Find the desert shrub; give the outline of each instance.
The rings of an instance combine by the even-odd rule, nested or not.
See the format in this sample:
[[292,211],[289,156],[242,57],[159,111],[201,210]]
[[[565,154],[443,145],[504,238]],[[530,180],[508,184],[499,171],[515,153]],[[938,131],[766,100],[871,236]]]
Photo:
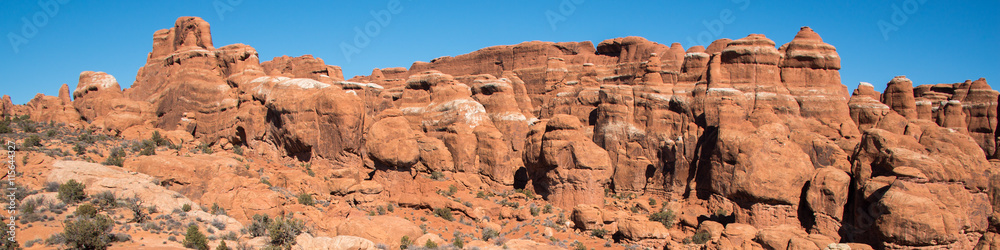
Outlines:
[[28,120],[22,120],[18,122],[18,124],[22,129],[23,132],[28,133],[37,133],[37,128],[36,124],[32,121]]
[[700,231],[691,236],[690,241],[695,244],[704,244],[710,240],[711,240],[711,235],[706,231]]
[[46,132],[46,137],[50,137],[48,138],[54,137],[59,134],[58,133],[56,130],[52,129],[51,129],[47,131]]
[[494,239],[500,236],[498,231],[491,228],[485,228],[482,230],[481,239],[484,241],[489,241],[490,239]]
[[217,246],[216,250],[230,250],[230,249],[226,244],[225,240],[222,240],[218,246]]
[[30,148],[35,147],[42,146],[41,142],[41,138],[37,135],[30,135],[29,137],[23,140],[22,144],[22,148]]
[[543,208],[542,213],[547,213],[545,214],[552,213],[552,208],[554,207],[550,204],[546,204]]
[[9,118],[5,118],[1,120],[0,121],[0,134],[12,133],[14,131],[13,130],[10,126],[11,121]]
[[649,198],[649,203],[647,203],[651,206],[655,206],[656,204],[656,200],[653,198]]
[[386,213],[386,209],[382,206],[378,206],[376,210],[379,215],[385,215]]
[[408,249],[411,244],[412,246],[412,242],[410,238],[409,240],[409,236],[403,236],[400,240],[400,249]]
[[64,203],[71,204],[84,200],[86,198],[86,194],[84,193],[85,185],[76,181],[72,179],[59,186],[57,198],[64,202]]
[[431,173],[431,179],[436,180],[444,180],[444,174],[440,171],[434,171],[432,172]]
[[675,213],[671,210],[664,210],[659,212],[655,213],[649,215],[649,220],[659,222],[663,224],[667,228],[671,228],[675,222]]
[[124,149],[123,149],[119,147],[117,148],[112,149],[110,154],[108,157],[102,164],[112,166],[116,166],[121,167],[123,166],[125,153]]
[[150,140],[143,140],[140,145],[140,148],[139,155],[149,156],[150,155],[155,155],[156,153],[156,143]]
[[164,139],[158,131],[153,131],[153,132],[150,139],[155,145],[156,146],[166,146],[170,144],[169,140]]
[[192,208],[190,204],[186,204],[182,205],[182,208],[181,208],[183,212],[187,212],[191,211]]
[[106,210],[117,206],[117,199],[114,194],[110,191],[104,191],[91,196],[91,202],[96,206],[102,210]]
[[424,243],[424,247],[428,249],[435,249],[439,246],[437,244],[429,239]]
[[204,142],[198,145],[198,149],[204,154],[211,154],[214,152],[210,145],[211,144],[204,143]]
[[83,204],[78,207],[74,213],[75,216],[80,217],[95,217],[97,214],[97,210],[93,205],[89,204]]
[[591,235],[598,238],[603,238],[608,232],[608,230],[601,228],[591,229]]
[[239,145],[235,145],[233,149],[233,152],[238,155],[243,155],[243,148]]
[[458,249],[463,249],[464,247],[464,240],[461,238],[463,237],[455,237],[453,241],[452,242],[452,246],[453,246]]
[[538,216],[540,213],[541,209],[537,207],[532,204],[532,205],[529,209],[530,214],[533,216]]
[[434,215],[442,218],[449,221],[453,221],[454,219],[452,212],[450,208],[444,207],[446,208],[435,208],[433,211]]
[[536,196],[533,191],[532,191],[528,189],[516,189],[515,192],[521,193],[525,195],[528,199],[535,199],[536,197]]
[[587,250],[586,244],[585,246],[582,242],[576,241],[572,244],[574,250]]
[[269,238],[272,245],[279,246],[286,248],[290,248],[295,242],[295,237],[302,233],[304,226],[301,221],[293,218],[279,217],[273,220],[267,228]]
[[114,223],[107,215],[95,215],[93,216],[78,216],[72,219],[67,219],[64,223],[64,230],[63,235],[65,244],[69,247],[75,249],[106,249],[109,243],[113,241],[110,232]]
[[216,203],[213,203],[212,207],[211,208],[211,214],[216,215],[227,215],[227,213],[225,209],[220,206]]
[[267,228],[271,221],[268,215],[264,214],[254,214],[252,218],[250,225],[248,225],[246,229],[248,233],[249,233],[251,237],[257,237],[265,235]]
[[219,220],[215,219],[214,218],[210,224],[214,227],[221,231],[221,230],[225,230],[226,226],[226,224]]
[[73,148],[77,155],[82,155],[86,153],[86,147],[81,144],[75,144]]
[[129,210],[132,213],[133,217],[130,222],[143,223],[149,219],[149,215],[146,208],[142,206],[140,198],[134,197],[125,200],[125,205]]
[[189,248],[203,250],[209,250],[207,243],[208,241],[205,235],[201,232],[196,224],[191,224],[187,229],[184,239],[182,243],[184,247]]
[[305,205],[309,206],[313,206],[315,204],[311,194],[305,193],[300,193],[297,197],[299,203]]

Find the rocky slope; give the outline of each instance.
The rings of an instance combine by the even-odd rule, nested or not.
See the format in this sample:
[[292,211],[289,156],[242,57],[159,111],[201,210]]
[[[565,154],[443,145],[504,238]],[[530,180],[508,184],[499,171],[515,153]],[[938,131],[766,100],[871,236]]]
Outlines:
[[[14,105],[5,97],[0,113],[11,117],[27,115],[35,122],[58,124],[51,129],[106,134],[119,139],[92,145],[94,152],[61,157],[41,154],[61,143],[81,143],[71,137],[51,139],[24,153],[40,160],[25,163],[27,177],[48,181],[87,180],[89,194],[109,189],[121,196],[135,196],[167,212],[183,201],[203,205],[216,204],[228,212],[218,219],[237,227],[253,223],[255,215],[286,216],[303,220],[308,232],[298,236],[296,247],[308,249],[323,246],[370,248],[403,244],[453,246],[458,238],[466,247],[540,249],[585,246],[589,248],[830,249],[966,249],[998,246],[1000,176],[996,178],[998,93],[983,80],[916,86],[903,75],[891,79],[882,94],[864,82],[850,95],[839,79],[840,59],[835,48],[806,26],[788,43],[780,46],[758,33],[737,40],[719,39],[706,48],[663,45],[634,36],[598,42],[533,42],[485,48],[468,54],[415,63],[408,68],[384,68],[345,81],[340,69],[312,56],[280,57],[262,63],[253,47],[241,44],[214,48],[208,23],[196,17],[181,17],[172,28],[154,33],[153,49],[131,88],[122,90],[112,75],[84,71],[71,95],[65,84],[58,97],[39,95],[24,105]],[[131,145],[152,137],[153,130],[171,143],[154,146],[153,154],[125,151],[123,163],[107,167],[79,161],[103,162],[115,147]],[[260,246],[274,243],[236,230],[239,243]],[[122,172],[139,173],[157,185],[138,186]],[[318,201],[313,205],[296,198],[304,195]],[[121,246],[149,246],[134,240]],[[21,137],[33,133],[23,128],[15,131]],[[19,234],[26,240],[49,236]],[[40,188],[46,181],[34,181],[28,187]]]

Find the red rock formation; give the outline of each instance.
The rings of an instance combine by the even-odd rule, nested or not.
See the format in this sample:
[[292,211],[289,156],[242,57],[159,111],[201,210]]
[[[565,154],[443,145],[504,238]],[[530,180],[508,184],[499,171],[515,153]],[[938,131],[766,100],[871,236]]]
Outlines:
[[[446,208],[481,228],[508,230],[482,218],[526,220],[536,218],[528,208],[482,207],[489,199],[464,200],[435,194],[445,184],[464,194],[525,189],[541,194],[542,201],[521,193],[504,198],[534,205],[546,202],[574,212],[569,217],[583,230],[608,229],[623,241],[655,248],[681,248],[677,238],[694,232],[707,233],[711,239],[705,248],[810,248],[851,241],[850,247],[904,248],[923,247],[968,248],[1000,242],[986,215],[997,210],[995,180],[987,156],[997,156],[997,93],[982,79],[960,83],[915,86],[903,76],[892,79],[882,94],[864,82],[849,97],[839,75],[841,60],[835,48],[806,26],[788,43],[776,49],[774,41],[756,33],[737,40],[719,39],[707,47],[658,44],[635,36],[598,42],[533,42],[485,48],[468,54],[415,63],[409,68],[382,68],[344,82],[340,69],[312,56],[280,57],[261,63],[256,50],[242,43],[214,48],[208,23],[196,17],[181,17],[172,28],[155,32],[152,51],[132,88],[122,91],[113,77],[101,72],[83,72],[72,95],[65,84],[57,97],[39,95],[25,106],[14,106],[6,95],[0,105],[2,115],[29,113],[33,119],[104,128],[130,139],[147,139],[147,131],[161,131],[174,141],[196,140],[226,151],[240,145],[250,150],[239,159],[257,159],[253,164],[313,165],[318,176],[303,176],[300,170],[279,170],[269,184],[341,203],[303,213],[322,232],[356,235],[382,243],[399,235],[436,241],[436,235],[419,235],[412,224],[394,217],[356,216],[352,209],[374,209],[390,202],[412,210]],[[124,167],[138,172],[168,171],[156,177],[176,181],[180,192],[207,201],[225,202],[240,211],[276,211],[284,202],[277,191],[254,196],[264,185],[227,156],[188,159],[180,156],[142,156],[127,162]],[[650,221],[646,214],[668,209],[678,212],[679,222],[672,226]],[[368,230],[379,223],[402,227],[395,231]],[[262,207],[238,200],[264,198]],[[233,195],[213,190],[237,190]],[[434,172],[435,182],[423,177]],[[516,246],[536,247],[530,241]],[[217,183],[220,177],[236,181]]]

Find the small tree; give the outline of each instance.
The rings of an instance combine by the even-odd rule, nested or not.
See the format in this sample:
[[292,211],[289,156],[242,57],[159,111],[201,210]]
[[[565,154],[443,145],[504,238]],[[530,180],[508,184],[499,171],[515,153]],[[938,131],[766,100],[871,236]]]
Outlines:
[[430,249],[435,249],[439,246],[437,244],[429,239],[425,242],[424,246],[425,248]]
[[57,198],[67,204],[72,204],[86,199],[86,195],[84,192],[85,184],[80,183],[73,179],[72,179],[59,186]]
[[464,239],[463,241],[462,237],[455,237],[452,243],[452,247],[453,246],[456,248],[460,249],[464,248]]
[[288,248],[295,244],[295,237],[302,233],[304,226],[302,222],[293,218],[279,217],[273,220],[267,229],[271,244],[277,246]]
[[409,240],[409,236],[403,236],[400,240],[400,249],[408,249],[411,244],[412,246],[412,242],[410,238]]
[[[114,223],[107,215],[96,215],[91,216],[81,213],[75,218],[64,221],[64,235],[67,246],[74,249],[106,249],[109,242],[111,242],[110,233]],[[93,210],[95,214],[97,210]],[[92,205],[90,208],[93,209]]]
[[433,210],[433,213],[437,216],[449,221],[453,221],[454,219],[452,212],[450,208],[444,207],[446,208],[437,208]]
[[226,244],[225,240],[222,240],[218,246],[217,246],[216,250],[230,250],[230,249]]
[[205,235],[201,232],[196,224],[191,224],[187,229],[183,242],[183,246],[187,248],[197,249],[202,250],[208,250],[207,239]]
[[120,148],[116,148],[112,149],[110,154],[103,164],[106,165],[116,166],[121,167],[123,166],[125,153],[124,149]]
[[25,148],[29,148],[38,146],[42,146],[41,143],[41,138],[37,135],[32,135],[22,141],[22,147]]

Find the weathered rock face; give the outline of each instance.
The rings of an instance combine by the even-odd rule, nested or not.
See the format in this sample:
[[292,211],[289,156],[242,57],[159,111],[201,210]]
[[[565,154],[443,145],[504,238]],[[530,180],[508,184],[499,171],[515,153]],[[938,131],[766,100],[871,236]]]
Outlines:
[[316,58],[310,55],[304,55],[304,56],[292,58],[287,56],[277,57],[267,62],[261,64],[266,74],[274,76],[283,76],[291,78],[307,78],[330,84],[335,82],[344,80],[342,70],[337,66],[330,66],[325,64],[322,59]]
[[603,199],[603,188],[608,182],[613,170],[607,153],[583,134],[583,127],[578,118],[568,115],[556,115],[550,119],[540,121],[533,125],[528,135],[528,145],[525,152],[525,162],[528,174],[532,180],[535,190],[551,202],[561,207],[571,207],[577,204],[600,204]]
[[26,112],[34,121],[47,122],[61,123],[73,127],[79,127],[81,124],[80,115],[72,105],[68,92],[68,86],[64,83],[60,89],[59,97],[47,96],[38,93],[32,100],[25,104]]
[[116,79],[112,76],[103,72],[84,71],[80,75],[79,83],[73,92],[73,105],[80,114],[82,119],[97,127],[120,132],[132,126],[144,124],[153,118],[152,105],[147,102],[131,100],[125,97]]
[[907,125],[907,131],[918,130],[919,141],[910,135],[899,134],[879,129],[868,129],[853,159],[853,204],[848,204],[844,223],[853,225],[847,236],[852,240],[864,240],[902,246],[949,245],[959,248],[972,248],[963,241],[967,234],[983,234],[987,226],[986,218],[990,205],[986,193],[987,177],[981,174],[991,167],[984,157],[979,157],[981,150],[970,137],[954,130],[940,127],[928,121],[918,121]]

